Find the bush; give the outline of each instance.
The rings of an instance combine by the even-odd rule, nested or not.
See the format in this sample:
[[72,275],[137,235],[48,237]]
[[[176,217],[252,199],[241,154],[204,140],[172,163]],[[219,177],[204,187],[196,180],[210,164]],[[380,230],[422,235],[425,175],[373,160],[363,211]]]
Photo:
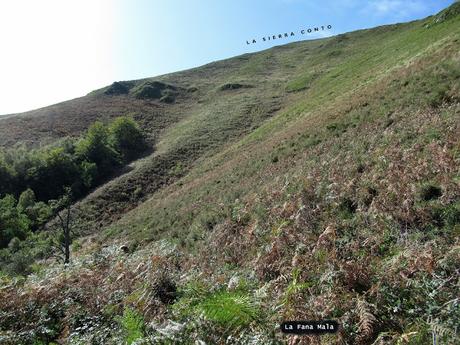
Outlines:
[[29,233],[25,240],[21,240],[15,237],[10,240],[7,248],[0,249],[0,271],[11,276],[24,275],[31,273],[32,267],[37,260],[47,257],[51,254],[53,248],[51,246],[50,234],[46,232],[39,232],[35,233]]
[[6,262],[6,264],[2,264],[4,272],[12,276],[17,275],[26,275],[32,272],[31,271],[30,267],[33,263],[35,259],[25,250],[19,249],[18,246],[20,246],[22,241],[17,240],[17,238],[13,238],[13,239],[10,243],[14,242],[14,248],[12,247],[9,251],[4,249],[0,255],[1,261]]
[[124,81],[120,82],[115,82],[110,85],[104,92],[104,94],[112,96],[122,95],[124,94],[128,94],[130,89],[133,85],[133,83],[132,83]]
[[23,241],[27,236],[29,231],[30,221],[26,215],[18,211],[15,198],[11,195],[7,195],[2,199],[0,199],[0,248],[6,248],[11,240],[16,237]]
[[168,93],[173,93],[178,90],[175,86],[156,81],[148,81],[134,89],[133,93],[136,98],[143,99],[159,99]]
[[37,201],[46,201],[59,198],[63,194],[65,186],[70,186],[76,197],[82,197],[91,188],[104,179],[106,175],[113,173],[123,162],[127,162],[136,157],[147,148],[145,137],[134,120],[124,117],[115,120],[109,127],[99,122],[94,123],[80,140],[70,139],[65,139],[54,145],[38,149],[30,149],[24,146],[18,146],[4,150],[0,149],[0,197],[11,194],[18,199],[23,191],[28,191],[23,197],[25,202],[34,194]]
[[0,187],[0,196],[5,194],[9,192],[10,188],[13,184],[13,173],[11,168],[7,163],[5,160],[4,154],[5,153],[0,151],[0,182],[1,180]]
[[79,177],[79,168],[74,156],[63,147],[58,147],[46,151],[41,154],[43,158],[43,165],[40,167],[32,185],[32,188],[37,195],[39,199],[45,201],[59,197],[63,192],[64,186],[72,186]]
[[80,174],[82,182],[85,187],[90,188],[94,183],[98,175],[98,171],[97,164],[93,162],[83,161],[80,165]]
[[244,88],[249,88],[253,86],[249,85],[246,85],[238,83],[228,83],[221,85],[219,88],[219,90],[223,91],[230,90],[234,90]]
[[459,3],[458,1],[453,4],[444,10],[442,11],[434,17],[434,22],[435,24],[444,22],[448,20],[452,19],[460,15],[460,1]]
[[161,272],[158,277],[153,284],[154,296],[159,299],[162,303],[167,304],[171,304],[176,300],[177,296],[177,288],[175,283],[169,275],[165,272]]
[[109,129],[110,143],[114,149],[120,153],[124,162],[127,162],[139,156],[140,153],[144,151],[147,147],[144,137],[139,127],[134,120],[127,117],[119,117],[110,125]]
[[109,132],[107,128],[103,123],[98,121],[96,122],[89,128],[85,138],[79,141],[76,147],[76,153],[82,161],[86,160],[86,161],[95,163],[98,168],[98,178],[99,178],[111,172],[114,168],[120,164],[120,158],[118,152],[109,145]]
[[29,188],[20,195],[19,200],[17,206],[18,212],[25,214],[29,218],[30,222],[30,226],[32,230],[35,230],[46,222],[50,218],[52,214],[52,210],[46,203],[42,202],[36,202],[35,194],[33,190]]
[[160,88],[150,85],[145,85],[140,89],[136,91],[135,96],[136,98],[143,99],[158,99],[162,97],[162,91]]
[[[23,242],[31,232],[36,230],[46,223],[53,214],[52,210],[45,202],[60,198],[67,187],[71,187],[74,197],[80,197],[120,166],[122,159],[126,162],[135,157],[148,147],[141,131],[135,121],[124,116],[115,120],[109,127],[99,122],[94,123],[80,140],[66,139],[53,146],[37,149],[29,149],[24,146],[19,146],[6,150],[0,150],[0,248],[6,248],[13,237]],[[15,259],[8,253],[4,253],[2,262],[25,261]],[[24,258],[28,257],[26,252]]]
[[21,193],[21,194],[18,201],[17,207],[20,212],[24,212],[29,208],[33,207],[35,205],[36,199],[34,191],[29,188],[28,189]]
[[446,226],[453,227],[459,224],[460,224],[460,202],[459,202],[452,204],[444,208],[442,212],[442,217],[444,222]]

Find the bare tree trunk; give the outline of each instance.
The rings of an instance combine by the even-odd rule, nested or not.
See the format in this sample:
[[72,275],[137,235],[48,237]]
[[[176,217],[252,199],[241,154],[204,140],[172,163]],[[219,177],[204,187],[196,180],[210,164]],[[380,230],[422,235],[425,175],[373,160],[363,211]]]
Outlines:
[[[64,256],[63,260],[65,266],[70,263],[70,245],[72,241],[72,234],[71,229],[72,225],[71,212],[71,208],[70,189],[68,189],[63,197],[59,200],[55,202],[55,206],[57,216],[60,221],[60,229],[63,235],[62,241],[59,245],[59,250]],[[64,210],[61,209],[64,208]]]
[[65,258],[64,263],[67,264],[70,262],[70,249],[71,237],[70,239],[71,234],[70,227],[71,215],[70,210],[71,212],[71,208],[70,199],[69,202],[67,206],[67,214],[65,226],[64,231],[64,236],[65,254]]
[[71,229],[67,228],[65,229],[64,230],[64,247],[65,255],[64,264],[68,264],[70,261],[70,230]]

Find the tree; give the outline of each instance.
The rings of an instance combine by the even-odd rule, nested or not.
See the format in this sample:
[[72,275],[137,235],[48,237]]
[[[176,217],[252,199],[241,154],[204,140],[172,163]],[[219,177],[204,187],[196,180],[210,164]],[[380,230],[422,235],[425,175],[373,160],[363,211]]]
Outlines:
[[103,175],[112,171],[114,167],[120,165],[120,158],[118,152],[112,148],[109,142],[109,132],[102,122],[97,121],[89,128],[85,137],[79,141],[76,147],[76,152],[82,161],[86,161],[94,163],[97,165],[97,169],[100,177]]
[[67,152],[64,147],[57,147],[45,151],[41,154],[43,163],[38,171],[34,189],[40,197],[39,200],[47,200],[56,198],[63,194],[63,187],[74,183],[79,177],[79,168],[71,154]]
[[125,162],[127,162],[139,156],[139,153],[146,150],[147,146],[144,136],[136,122],[132,119],[127,117],[119,117],[113,121],[109,128],[109,141],[113,148],[119,152]]
[[30,229],[33,231],[37,230],[41,226],[49,219],[52,214],[52,210],[46,203],[42,202],[37,202],[35,194],[32,189],[28,188],[28,189],[21,193],[17,206],[18,213],[19,212],[26,215],[30,221]]
[[36,197],[34,192],[32,189],[28,188],[23,192],[21,194],[18,202],[17,207],[19,211],[25,213],[26,210],[34,206],[36,202]]
[[84,161],[80,164],[80,176],[83,184],[86,188],[90,188],[93,184],[95,179],[96,179],[98,172],[97,166],[96,163]]
[[11,187],[13,184],[13,174],[12,170],[5,160],[4,154],[3,151],[0,151],[0,196],[1,196],[11,191]]
[[70,261],[70,246],[72,242],[74,234],[72,230],[73,225],[72,210],[72,203],[71,190],[69,187],[65,187],[65,193],[60,199],[56,200],[50,200],[50,204],[53,210],[59,221],[57,225],[57,228],[59,232],[58,242],[54,247],[58,249],[59,254],[55,255],[56,257],[64,262],[64,264],[68,264]]
[[30,221],[26,215],[18,210],[16,206],[16,199],[11,195],[6,195],[4,198],[0,199],[0,248],[6,248],[11,240],[16,237],[23,241],[26,238],[29,232]]

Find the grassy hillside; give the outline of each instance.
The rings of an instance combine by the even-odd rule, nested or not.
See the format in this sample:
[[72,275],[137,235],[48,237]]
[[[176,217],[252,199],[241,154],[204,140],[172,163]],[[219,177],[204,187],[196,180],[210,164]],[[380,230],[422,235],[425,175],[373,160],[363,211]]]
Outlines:
[[[417,21],[353,32],[326,39],[299,42],[214,63],[199,68],[145,80],[116,83],[80,99],[0,120],[1,145],[29,140],[31,146],[51,142],[66,135],[77,136],[95,120],[131,114],[156,143],[153,154],[133,163],[130,171],[108,182],[74,205],[80,237],[73,246],[73,263],[66,271],[49,260],[37,264],[36,273],[20,281],[5,276],[0,291],[0,343],[15,343],[130,344],[136,339],[143,344],[279,344],[429,344],[434,336],[444,343],[458,343],[460,314],[458,297],[460,253],[460,3],[456,3],[438,15]],[[334,319],[342,326],[337,334],[319,337],[284,336],[278,329],[281,321],[295,320]],[[127,245],[128,254],[118,248]]]

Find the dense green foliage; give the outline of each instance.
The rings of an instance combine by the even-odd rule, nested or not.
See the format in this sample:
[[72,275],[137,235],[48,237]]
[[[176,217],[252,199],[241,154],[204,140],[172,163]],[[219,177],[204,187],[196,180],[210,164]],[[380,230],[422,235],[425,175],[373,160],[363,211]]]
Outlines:
[[247,325],[258,318],[258,308],[247,295],[241,293],[224,291],[209,297],[198,305],[198,310],[202,311],[206,318],[221,324],[225,326],[235,328]]
[[109,128],[110,135],[109,140],[110,144],[116,151],[120,153],[124,162],[130,161],[138,155],[140,151],[147,149],[145,139],[135,121],[132,119],[124,117],[120,117],[113,121]]
[[22,146],[0,151],[0,196],[11,194],[17,197],[24,191],[30,188],[35,194],[38,200],[43,201],[58,198],[63,192],[64,186],[70,186],[77,197],[81,197],[115,171],[123,162],[127,162],[139,156],[147,147],[144,137],[136,123],[131,119],[121,116],[108,126],[100,122],[95,122],[83,137],[77,140],[68,138],[55,145],[42,148],[32,149]]
[[201,316],[225,328],[229,331],[235,330],[241,327],[247,326],[257,320],[261,320],[263,316],[256,298],[250,294],[248,284],[244,281],[239,281],[231,292],[225,288],[221,288],[214,291],[208,286],[191,282],[181,289],[181,298],[174,304],[172,308],[177,317],[183,320],[197,319]]
[[[59,209],[51,209],[52,200],[60,198],[69,186],[75,199],[85,195],[90,189],[95,187],[117,170],[123,164],[139,156],[147,147],[144,136],[134,120],[124,117],[120,117],[107,126],[100,122],[96,122],[90,127],[85,135],[78,139],[66,139],[55,145],[36,149],[32,149],[22,146],[0,151],[0,250],[0,261],[3,269],[11,273],[26,273],[34,257],[28,254],[33,245],[29,246],[25,240],[34,232],[44,225]],[[49,250],[49,246],[45,245],[42,249]]]
[[128,308],[124,310],[123,317],[120,318],[120,323],[123,329],[125,338],[126,344],[130,345],[138,339],[143,337],[144,333],[143,331],[144,325],[144,321],[142,315],[134,310]]
[[120,166],[120,159],[119,154],[109,143],[109,132],[107,127],[101,122],[95,122],[89,129],[85,137],[77,143],[75,149],[76,157],[83,162],[96,164],[97,172],[95,176],[91,176],[95,179],[100,179],[105,175],[113,171],[115,167]]
[[37,230],[40,226],[44,224],[51,215],[51,208],[45,203],[36,201],[34,192],[30,189],[28,189],[21,194],[17,203],[15,198],[9,194],[2,199],[0,199],[0,217],[1,221],[0,230],[2,234],[0,238],[1,243],[0,247],[4,247],[9,243],[4,243],[4,241],[8,241],[15,237],[22,239],[27,232]]
[[[55,265],[46,268],[29,265],[26,244],[33,239],[39,256],[45,243],[35,232],[24,241],[12,239],[7,250],[11,258],[8,270],[24,269],[38,273],[21,280],[0,275],[0,339],[9,344],[34,344],[38,341],[76,344],[252,344],[314,343],[329,344],[424,344],[436,341],[443,344],[459,344],[460,313],[458,295],[460,258],[459,91],[459,16],[434,24],[435,17],[415,22],[355,32],[330,38],[288,45],[163,77],[165,82],[198,88],[194,94],[182,95],[174,105],[161,105],[162,116],[130,108],[145,129],[158,136],[157,153],[137,163],[131,172],[113,180],[74,206],[78,228],[90,235],[75,242],[81,247],[64,273]],[[111,129],[94,128],[91,139],[74,151],[85,152],[85,179],[91,183],[113,149],[125,161]],[[333,319],[340,323],[339,333],[318,338],[288,336],[280,332],[279,323],[285,320],[319,320]],[[159,123],[161,118],[179,119],[179,113],[187,116],[154,132],[147,123]],[[231,80],[254,87],[220,91],[217,87]],[[15,195],[20,208],[31,207],[33,196],[28,190],[23,196]],[[118,98],[124,105],[136,98],[132,91]],[[115,97],[100,97],[112,107]],[[11,170],[10,165],[2,165],[2,174]],[[150,98],[142,104],[158,104]]]
[[3,199],[0,199],[0,247],[4,248],[9,245],[10,240],[16,237],[22,240],[26,238],[29,231],[30,221],[24,213],[20,212],[16,205],[16,201],[14,197],[10,195],[6,195]]

